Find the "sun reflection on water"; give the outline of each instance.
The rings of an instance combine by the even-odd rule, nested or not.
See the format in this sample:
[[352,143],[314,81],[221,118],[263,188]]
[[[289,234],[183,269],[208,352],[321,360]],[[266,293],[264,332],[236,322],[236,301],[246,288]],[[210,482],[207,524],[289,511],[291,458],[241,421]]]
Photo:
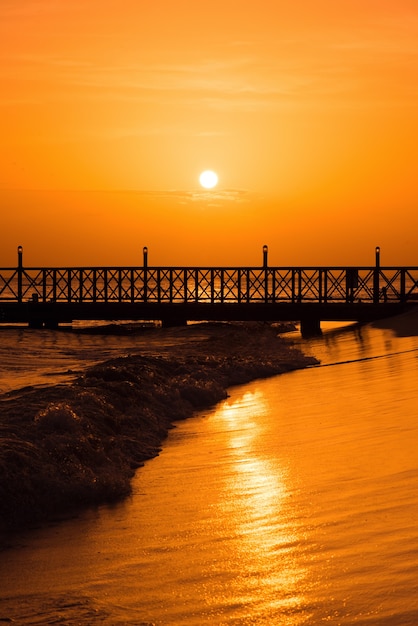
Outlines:
[[[226,444],[232,452],[230,470],[227,475],[221,502],[222,516],[234,525],[232,531],[236,539],[234,546],[240,566],[240,594],[245,588],[248,596],[240,599],[251,611],[251,623],[256,623],[260,616],[279,615],[282,622],[293,626],[303,623],[307,616],[299,608],[306,604],[302,595],[306,572],[300,561],[302,539],[298,534],[288,486],[289,476],[279,459],[268,456],[268,445],[263,446],[263,439],[269,436],[266,421],[262,418],[269,413],[262,391],[256,389],[232,401],[225,402],[217,411],[216,418],[221,421]],[[242,585],[242,579],[246,579],[246,584]]]

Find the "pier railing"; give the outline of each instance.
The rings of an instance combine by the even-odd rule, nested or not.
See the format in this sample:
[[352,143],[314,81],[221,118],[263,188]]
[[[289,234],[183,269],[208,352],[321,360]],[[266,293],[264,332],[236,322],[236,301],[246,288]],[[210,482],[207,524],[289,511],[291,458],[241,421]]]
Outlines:
[[380,252],[376,247],[376,262],[375,266],[349,267],[271,267],[267,261],[267,246],[263,247],[263,263],[261,267],[169,267],[149,266],[145,247],[143,266],[122,267],[24,267],[22,256],[22,248],[18,247],[18,263],[16,267],[0,269],[0,324],[27,323],[33,328],[55,328],[61,323],[70,323],[74,320],[160,320],[163,326],[185,324],[189,320],[259,321],[300,320],[302,334],[306,335],[319,333],[321,320],[368,321],[401,313],[418,304],[418,267],[381,267]]
[[0,301],[20,303],[26,302],[83,303],[184,303],[234,303],[238,304],[265,303],[354,303],[407,302],[418,299],[418,267],[383,267],[379,265],[362,267],[227,267],[150,267],[146,265],[134,267],[89,267],[51,268],[39,267],[27,268],[23,266],[20,250],[16,268],[0,268]]

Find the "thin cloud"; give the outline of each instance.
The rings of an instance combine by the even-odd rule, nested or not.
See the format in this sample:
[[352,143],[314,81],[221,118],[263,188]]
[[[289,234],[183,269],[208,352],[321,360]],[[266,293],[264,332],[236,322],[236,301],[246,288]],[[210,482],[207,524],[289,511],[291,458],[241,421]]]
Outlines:
[[[365,64],[375,68],[374,74],[370,72],[370,81],[375,74],[383,84],[388,67],[388,57],[393,66],[413,71],[418,49],[408,42],[404,46],[393,44],[392,56],[387,50],[383,57],[384,41],[363,40],[357,41],[326,42],[313,58],[298,57],[291,60],[282,59],[247,57],[239,62],[232,58],[229,62],[210,61],[185,64],[150,64],[144,67],[140,64],[97,65],[89,60],[76,60],[63,56],[21,55],[14,58],[3,55],[0,72],[1,78],[30,85],[24,96],[6,90],[1,101],[2,106],[51,102],[122,102],[164,106],[168,100],[175,106],[224,112],[237,111],[253,113],[292,107],[332,106],[347,107],[361,102],[364,107],[378,101],[380,107],[406,101],[417,94],[418,84],[414,79],[405,83],[395,92],[382,89],[367,93],[364,71]],[[168,131],[147,129],[146,134],[160,134]],[[36,89],[37,82],[42,84],[42,89]]]
[[162,191],[154,190],[134,191],[126,193],[134,193],[139,195],[144,198],[150,198],[163,201],[168,200],[177,200],[180,204],[205,203],[237,203],[242,204],[254,199],[254,194],[244,189],[218,189],[209,191],[205,190],[160,190]]

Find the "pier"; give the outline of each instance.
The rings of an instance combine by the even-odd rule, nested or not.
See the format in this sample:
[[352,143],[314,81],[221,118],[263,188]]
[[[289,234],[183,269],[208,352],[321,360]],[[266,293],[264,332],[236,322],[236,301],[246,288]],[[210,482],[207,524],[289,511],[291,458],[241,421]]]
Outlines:
[[319,333],[321,321],[351,321],[364,322],[399,314],[418,304],[418,267],[385,267],[380,265],[380,248],[375,248],[375,265],[358,267],[271,267],[268,262],[268,247],[264,246],[261,266],[257,267],[162,267],[148,265],[148,248],[143,248],[143,265],[130,267],[25,267],[23,261],[23,248],[18,246],[16,267],[0,268],[0,324],[27,324],[33,328],[55,328],[60,324],[69,324],[76,320],[126,320],[161,321],[164,326],[182,325],[190,321],[300,321],[302,334],[307,335]]

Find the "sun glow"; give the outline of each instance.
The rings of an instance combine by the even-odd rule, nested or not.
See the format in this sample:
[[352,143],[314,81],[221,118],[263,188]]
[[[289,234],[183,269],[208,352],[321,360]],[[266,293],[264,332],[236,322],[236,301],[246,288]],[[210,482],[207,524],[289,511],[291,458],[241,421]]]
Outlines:
[[216,186],[218,182],[218,176],[215,172],[210,170],[206,170],[201,173],[199,177],[199,181],[202,187],[207,188],[205,189],[210,189]]
[[[261,241],[269,244],[269,264],[283,266],[366,266],[373,264],[375,241],[382,247],[385,266],[417,266],[418,217],[416,87],[418,80],[418,21],[412,8],[418,5],[415,0],[338,2],[334,0],[246,3],[212,2],[210,12],[204,2],[102,2],[0,1],[0,107],[8,114],[0,116],[0,202],[3,231],[12,235],[0,245],[0,267],[10,267],[17,245],[21,243],[35,266],[111,266],[136,267],[138,246],[148,245],[153,264],[164,266],[257,266]],[[138,233],[143,233],[144,241],[138,244]]]

